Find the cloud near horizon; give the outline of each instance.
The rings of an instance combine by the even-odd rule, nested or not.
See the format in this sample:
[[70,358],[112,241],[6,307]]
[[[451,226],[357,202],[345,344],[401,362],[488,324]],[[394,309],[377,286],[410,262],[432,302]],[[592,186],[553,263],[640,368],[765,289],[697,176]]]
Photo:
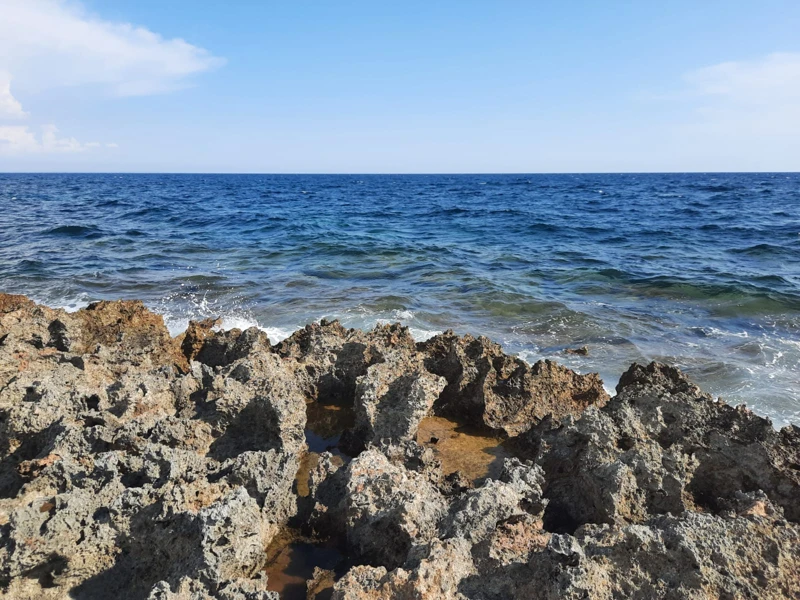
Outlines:
[[100,86],[113,96],[149,95],[169,92],[188,86],[190,76],[221,66],[225,61],[179,38],[167,39],[145,28],[126,23],[114,23],[86,13],[80,3],[64,0],[0,0],[2,15],[0,22],[0,145],[5,154],[39,152],[74,152],[109,144],[82,144],[74,138],[57,138],[55,125],[43,125],[40,139],[28,126],[9,126],[1,123],[27,117],[22,104],[12,93],[12,81],[15,91],[36,94],[56,87],[91,85]]
[[52,124],[41,125],[41,134],[37,135],[30,127],[19,125],[0,125],[0,155],[34,154],[39,153],[74,153],[102,147],[111,148],[116,148],[118,144],[94,142],[82,143],[73,137],[58,137],[58,127]]
[[800,134],[800,53],[778,52],[754,60],[726,62],[691,71],[683,77],[697,103],[695,128],[723,133],[743,133],[768,136],[783,136]]

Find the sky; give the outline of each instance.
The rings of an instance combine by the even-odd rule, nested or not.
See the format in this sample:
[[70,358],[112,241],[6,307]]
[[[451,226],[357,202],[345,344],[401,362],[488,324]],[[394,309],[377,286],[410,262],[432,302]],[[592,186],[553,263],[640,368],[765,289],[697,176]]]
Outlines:
[[0,0],[0,171],[311,173],[473,173],[728,171],[800,171],[800,1],[577,1],[566,2],[439,0],[393,2],[137,0]]

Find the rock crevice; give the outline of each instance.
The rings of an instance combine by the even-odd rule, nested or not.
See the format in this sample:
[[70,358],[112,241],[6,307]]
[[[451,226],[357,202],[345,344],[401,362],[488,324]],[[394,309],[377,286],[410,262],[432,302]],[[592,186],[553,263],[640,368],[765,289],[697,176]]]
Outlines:
[[[179,338],[171,338],[161,318],[136,301],[100,302],[74,313],[42,307],[24,297],[0,294],[0,598],[72,598],[273,600],[280,597],[269,553],[295,530],[308,545],[337,549],[338,564],[309,564],[301,597],[345,599],[668,598],[800,598],[800,428],[774,430],[769,420],[711,398],[676,369],[657,363],[631,366],[610,399],[597,374],[579,374],[548,360],[528,365],[485,338],[444,333],[418,345],[401,325],[381,325],[366,333],[326,321],[309,325],[275,346],[259,329],[221,331],[217,320],[193,322]],[[445,451],[449,448],[477,455],[454,461]],[[474,465],[465,473],[450,465]]]

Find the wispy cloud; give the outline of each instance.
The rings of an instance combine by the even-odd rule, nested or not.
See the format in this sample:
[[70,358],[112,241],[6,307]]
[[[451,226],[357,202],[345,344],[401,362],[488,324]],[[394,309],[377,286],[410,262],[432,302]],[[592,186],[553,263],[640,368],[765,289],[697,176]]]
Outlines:
[[776,100],[800,100],[800,53],[773,53],[756,60],[726,62],[692,71],[685,76],[686,81],[694,87],[696,91],[705,95],[723,97],[743,103],[771,103]]
[[800,53],[774,53],[755,60],[726,62],[695,70],[685,75],[685,80],[696,103],[696,125],[713,130],[726,130],[773,136],[794,135],[800,133]]
[[[101,147],[99,142],[82,143],[73,137],[59,137],[56,125],[49,124],[41,126],[41,131],[39,135],[28,126],[20,125],[0,125],[0,155],[14,155],[52,153],[71,153],[82,152]],[[112,147],[112,144],[106,144],[106,147]]]

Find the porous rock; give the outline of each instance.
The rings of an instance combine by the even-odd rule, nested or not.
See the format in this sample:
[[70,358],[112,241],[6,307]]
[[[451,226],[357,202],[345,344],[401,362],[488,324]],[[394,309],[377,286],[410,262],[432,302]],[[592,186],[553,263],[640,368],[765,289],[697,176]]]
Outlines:
[[500,346],[484,337],[457,336],[450,330],[418,345],[420,351],[426,355],[425,364],[430,372],[445,377],[447,384],[437,403],[437,414],[467,421],[475,425],[501,430],[511,437],[520,434],[546,416],[580,415],[587,406],[604,404],[609,398],[597,374],[581,375],[551,361],[540,361],[531,366],[520,359],[504,354]]
[[[209,597],[268,598],[267,591],[250,584],[264,563],[266,545],[295,512],[294,479],[300,455],[304,452],[305,398],[294,377],[294,369],[274,353],[259,331],[206,332],[202,343],[190,344],[171,338],[161,318],[137,302],[99,302],[72,314],[37,305],[23,298],[0,295],[0,594],[10,598],[145,598],[154,593],[207,593]],[[226,348],[215,354],[206,348]],[[205,363],[193,360],[209,356]]]
[[[285,538],[287,524],[344,552],[346,559],[334,570],[316,569],[307,582],[308,596],[347,599],[665,598],[800,598],[800,428],[773,429],[771,423],[748,410],[711,399],[676,369],[656,363],[633,366],[621,377],[616,396],[609,401],[596,375],[580,375],[546,360],[530,367],[485,339],[446,333],[416,346],[404,326],[382,325],[369,332],[343,329],[336,321],[310,325],[274,348],[259,329],[221,331],[217,320],[191,323],[185,334],[171,339],[161,319],[138,302],[102,302],[72,314],[38,305],[23,297],[0,294],[0,598],[52,600],[66,598],[276,600],[264,571],[268,546]],[[444,477],[434,441],[423,447],[412,440],[421,419],[432,414],[504,433],[504,468],[475,486],[456,473]],[[307,409],[336,402],[355,412],[357,420],[342,442],[330,441],[329,452],[310,456],[305,439]],[[297,474],[307,478],[301,495]]]

